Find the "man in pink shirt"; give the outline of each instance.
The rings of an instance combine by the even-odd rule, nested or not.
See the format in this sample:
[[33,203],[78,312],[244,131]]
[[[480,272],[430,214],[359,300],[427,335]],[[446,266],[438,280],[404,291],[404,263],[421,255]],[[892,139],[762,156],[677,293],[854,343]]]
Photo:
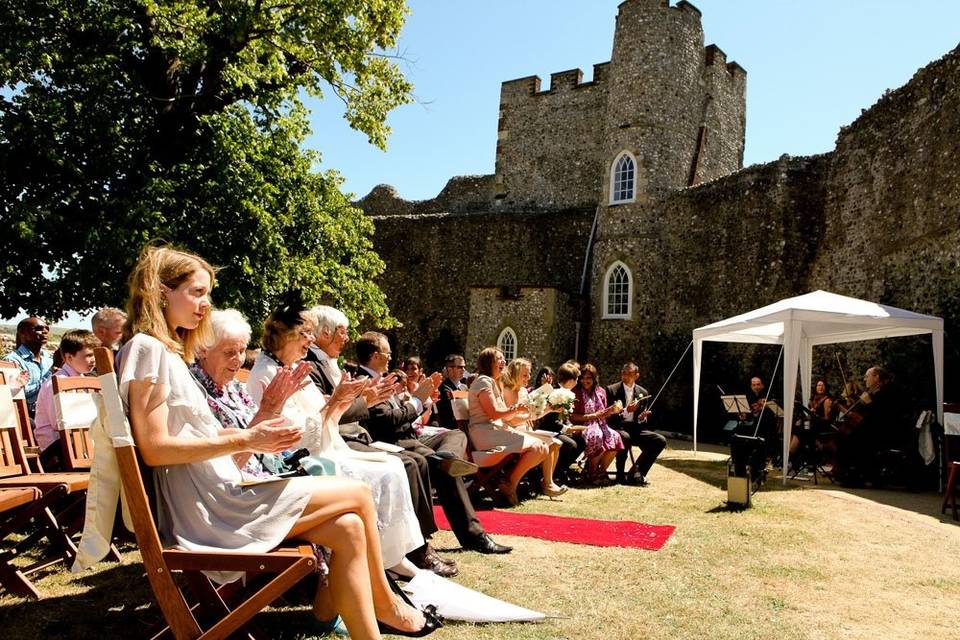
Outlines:
[[[69,331],[62,337],[59,348],[63,358],[63,366],[53,375],[58,376],[81,376],[91,372],[95,365],[94,349],[102,344],[92,331],[79,329]],[[38,446],[44,454],[42,459],[46,470],[48,463],[53,464],[53,459],[60,450],[56,448],[45,451],[59,440],[57,413],[54,403],[52,379],[48,378],[41,386],[37,399],[34,433]]]

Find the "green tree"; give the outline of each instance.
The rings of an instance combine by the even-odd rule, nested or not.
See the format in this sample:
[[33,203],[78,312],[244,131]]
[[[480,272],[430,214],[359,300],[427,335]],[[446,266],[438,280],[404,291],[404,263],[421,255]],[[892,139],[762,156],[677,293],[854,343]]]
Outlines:
[[373,224],[340,193],[341,180],[334,172],[316,173],[317,155],[300,148],[310,129],[301,96],[331,93],[344,102],[344,118],[382,149],[390,132],[384,120],[391,109],[410,100],[411,87],[387,52],[394,48],[407,12],[404,0],[166,0],[0,0],[0,228],[0,316],[15,315],[19,307],[59,318],[64,312],[123,302],[126,276],[144,243],[161,239],[196,252],[222,267],[214,301],[220,306],[235,306],[258,320],[289,286],[301,287],[309,298],[340,305],[356,323],[364,316],[382,325],[392,323],[383,294],[373,282],[384,266],[372,249]]

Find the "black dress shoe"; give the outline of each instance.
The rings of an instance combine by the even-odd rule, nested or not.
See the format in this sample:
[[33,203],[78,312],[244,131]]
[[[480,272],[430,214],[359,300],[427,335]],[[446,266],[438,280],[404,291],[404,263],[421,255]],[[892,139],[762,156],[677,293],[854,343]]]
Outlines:
[[447,578],[455,577],[459,572],[456,564],[452,561],[446,560],[440,557],[428,543],[419,549],[412,552],[406,557],[418,568],[430,571],[442,577]]
[[443,459],[438,463],[437,467],[444,473],[452,477],[459,477],[474,474],[479,470],[476,464],[460,458]]
[[496,543],[488,534],[483,533],[468,544],[463,545],[464,550],[474,551],[485,554],[505,554],[512,551],[512,547]]

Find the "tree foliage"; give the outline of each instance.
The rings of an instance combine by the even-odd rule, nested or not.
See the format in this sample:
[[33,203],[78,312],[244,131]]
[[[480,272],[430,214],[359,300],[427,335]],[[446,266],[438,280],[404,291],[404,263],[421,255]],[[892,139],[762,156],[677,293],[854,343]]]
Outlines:
[[387,51],[394,48],[407,11],[404,0],[30,0],[0,0],[0,228],[0,316],[16,314],[20,308],[53,316],[125,300],[125,277],[145,242],[161,240],[195,251],[222,268],[214,301],[220,306],[235,306],[257,320],[287,287],[298,286],[311,298],[340,305],[355,323],[367,315],[382,325],[391,323],[384,296],[373,282],[384,266],[372,249],[372,223],[340,193],[341,180],[334,172],[316,173],[317,155],[300,148],[310,129],[301,96],[332,94],[344,102],[344,118],[382,149],[389,133],[385,120],[391,109],[410,100],[410,86]]

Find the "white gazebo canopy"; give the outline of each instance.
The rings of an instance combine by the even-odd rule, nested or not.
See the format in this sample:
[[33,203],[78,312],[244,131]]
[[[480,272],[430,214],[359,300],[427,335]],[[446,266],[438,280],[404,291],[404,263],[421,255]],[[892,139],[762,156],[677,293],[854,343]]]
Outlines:
[[793,400],[796,396],[798,365],[804,399],[811,395],[812,349],[818,345],[932,333],[938,420],[943,421],[943,319],[819,290],[807,294],[782,300],[773,304],[696,329],[693,334],[694,390],[694,447],[696,451],[702,347],[704,341],[771,344],[783,344],[784,380],[783,476],[786,483],[789,445],[793,421]]

